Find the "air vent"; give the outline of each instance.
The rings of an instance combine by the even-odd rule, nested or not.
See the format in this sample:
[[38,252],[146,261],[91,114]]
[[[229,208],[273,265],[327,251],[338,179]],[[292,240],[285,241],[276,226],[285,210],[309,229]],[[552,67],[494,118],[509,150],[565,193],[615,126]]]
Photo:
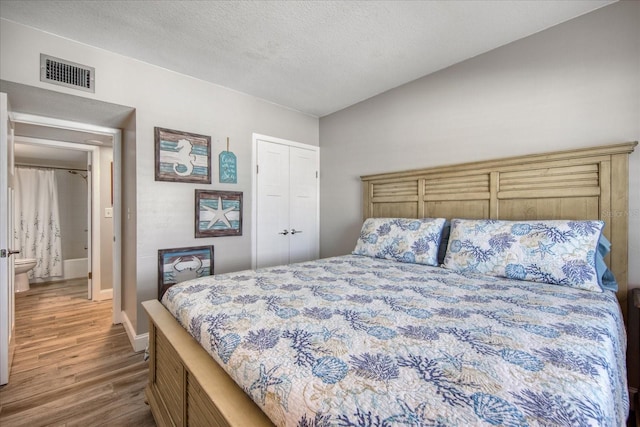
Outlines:
[[95,93],[95,68],[60,59],[43,54],[40,54],[40,81]]

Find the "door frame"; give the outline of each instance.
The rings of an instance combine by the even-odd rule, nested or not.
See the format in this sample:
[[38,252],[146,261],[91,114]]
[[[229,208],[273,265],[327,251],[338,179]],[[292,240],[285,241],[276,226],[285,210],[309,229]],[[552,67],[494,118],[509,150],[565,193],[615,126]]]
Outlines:
[[319,254],[320,228],[320,147],[303,143],[256,133],[252,133],[252,164],[251,171],[252,180],[251,184],[252,192],[251,223],[251,268],[255,270],[257,266],[257,177],[258,173],[257,152],[257,145],[259,140],[309,150],[316,151],[318,156],[318,161],[317,165],[318,171],[318,183],[316,196],[317,200],[317,219],[316,231],[318,238],[318,246],[317,250]]
[[[121,295],[121,222],[122,218],[121,213],[121,130],[102,126],[47,117],[20,113],[10,113],[12,120],[16,123],[30,124],[111,136],[113,143],[113,231],[114,234],[113,251],[112,323],[117,324],[122,323]],[[98,146],[70,143],[60,143],[59,147],[69,148],[69,145],[76,148],[81,147],[96,154],[92,156],[93,171],[97,172],[94,177],[99,175],[99,163],[96,156],[99,152]],[[96,301],[100,300],[100,286],[99,263],[92,262],[92,300]],[[100,260],[100,227],[92,227],[92,260]],[[94,224],[99,224],[101,216],[100,204],[97,197],[93,197],[92,206],[92,219]],[[93,179],[93,190],[94,196],[99,188],[99,179]],[[28,139],[37,140],[34,138],[20,138],[21,143]],[[59,141],[45,140],[52,145]],[[91,150],[86,147],[93,147]]]
[[101,237],[100,228],[93,225],[99,224],[100,218],[100,199],[93,196],[100,193],[100,180],[95,178],[95,176],[100,176],[100,153],[99,146],[59,141],[42,138],[35,138],[18,136],[14,138],[15,143],[37,146],[44,146],[68,150],[81,151],[89,154],[86,161],[88,177],[87,175],[88,219],[87,227],[88,229],[87,241],[88,257],[88,271],[91,272],[91,277],[88,281],[88,289],[87,291],[88,299],[95,301],[106,299],[101,296],[101,266],[99,262],[93,262],[101,259]]

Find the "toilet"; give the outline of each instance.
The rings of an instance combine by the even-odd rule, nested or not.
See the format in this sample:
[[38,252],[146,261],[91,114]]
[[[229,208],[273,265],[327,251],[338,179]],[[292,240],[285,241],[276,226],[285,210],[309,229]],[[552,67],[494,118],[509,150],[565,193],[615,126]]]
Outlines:
[[27,291],[30,289],[29,285],[28,272],[36,266],[36,259],[15,259],[15,292]]

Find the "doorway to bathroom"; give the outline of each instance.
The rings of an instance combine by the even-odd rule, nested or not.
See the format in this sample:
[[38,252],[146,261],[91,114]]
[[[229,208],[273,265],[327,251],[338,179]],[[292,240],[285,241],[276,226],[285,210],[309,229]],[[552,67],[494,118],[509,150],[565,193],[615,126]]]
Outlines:
[[[123,310],[123,288],[123,275],[135,278],[135,266],[124,270],[122,263],[123,251],[133,254],[134,260],[136,251],[135,220],[127,221],[127,229],[132,237],[125,242],[122,238],[122,205],[126,206],[127,220],[134,218],[135,211],[136,141],[136,121],[134,108],[15,83],[0,79],[0,116],[3,130],[0,134],[0,170],[12,177],[14,169],[13,142],[14,130],[23,125],[34,125],[34,129],[46,129],[53,128],[59,131],[82,132],[111,135],[113,139],[113,235],[104,237],[113,241],[113,284],[111,305],[112,324],[120,324],[127,320]],[[7,383],[11,369],[11,355],[13,350],[15,318],[14,305],[14,257],[0,258],[0,313],[2,317],[0,324],[0,384]],[[12,182],[1,178],[5,175],[0,173],[0,196],[3,200],[0,218],[8,218],[10,210],[5,196],[13,194]],[[124,172],[135,183],[123,192],[122,178]],[[93,239],[92,258],[96,260],[95,251],[99,251],[98,236]],[[127,282],[135,295],[135,280]],[[4,243],[1,248],[10,253],[12,248]],[[32,138],[46,138],[41,134],[30,134]],[[127,150],[123,154],[123,137],[127,142]],[[99,209],[93,209],[92,223],[95,216],[99,214]],[[13,230],[0,236],[14,236]],[[93,288],[97,285],[94,272]],[[100,295],[99,290],[92,295]],[[59,139],[70,141],[67,137]]]
[[61,251],[64,275],[51,280],[62,280],[82,276],[88,278],[87,297],[95,301],[113,299],[113,323],[120,323],[120,288],[120,162],[120,130],[93,125],[19,113],[15,113],[13,117],[15,124],[15,156],[16,167],[45,167],[54,171],[59,189],[60,229],[63,241],[67,241]]
[[[81,278],[88,279],[87,299],[104,300],[112,297],[112,264],[113,240],[108,238],[102,239],[100,246],[100,259],[92,259],[92,227],[102,236],[113,236],[113,207],[110,191],[113,151],[111,137],[95,136],[87,141],[91,143],[66,142],[49,139],[58,136],[56,131],[43,132],[42,139],[23,136],[34,132],[23,126],[17,126],[14,155],[16,167],[16,222],[15,226],[16,244],[23,251],[19,258],[32,258],[37,260],[37,266],[28,273],[31,285],[40,283]],[[99,204],[100,218],[98,222],[92,222],[92,203],[94,199]],[[42,218],[48,218],[48,224],[42,224]],[[57,191],[42,191],[49,187]],[[36,228],[40,229],[38,237],[34,232]],[[16,291],[28,290],[17,286]],[[97,291],[92,290],[95,281]],[[97,280],[91,280],[95,273]],[[94,185],[99,190],[94,193]]]

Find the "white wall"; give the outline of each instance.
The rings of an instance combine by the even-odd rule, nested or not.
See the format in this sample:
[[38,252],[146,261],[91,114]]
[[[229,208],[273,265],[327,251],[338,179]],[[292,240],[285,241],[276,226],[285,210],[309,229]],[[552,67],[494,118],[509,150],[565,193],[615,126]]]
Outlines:
[[88,172],[78,172],[78,174],[71,174],[66,170],[57,169],[55,173],[58,190],[62,251],[63,259],[68,259],[87,258],[88,254],[87,249],[88,236],[87,231],[88,210],[87,199],[87,183],[80,174],[86,176]]
[[[127,316],[139,335],[149,329],[139,302],[157,297],[157,249],[201,245],[215,245],[215,272],[219,273],[250,267],[251,157],[251,137],[253,132],[315,145],[319,144],[318,119],[244,94],[146,64],[142,62],[55,36],[5,20],[0,20],[0,79],[48,89],[135,108],[135,149],[123,147],[124,163],[135,157],[135,179],[123,182],[125,198],[130,198],[131,185],[135,185],[135,206],[123,215],[124,239],[136,239],[135,260],[129,243],[125,243],[127,256],[123,260],[123,304]],[[157,126],[212,136],[213,145],[213,180],[211,185],[159,182],[154,181],[154,141],[153,130]],[[194,192],[195,188],[244,191],[243,237],[194,238]],[[96,94],[90,94],[39,82],[39,58],[40,52],[96,68]],[[225,149],[227,136],[231,138],[231,149],[238,157],[238,185],[218,184],[216,163],[219,152]],[[128,129],[123,142],[132,143]],[[136,236],[131,236],[132,226]]]
[[[362,220],[360,176],[369,174],[576,148],[640,140],[640,2],[619,2],[560,25],[432,74],[320,119],[321,167],[321,256],[349,253],[355,245]],[[629,283],[640,287],[640,264],[633,261],[640,259],[640,147],[630,156],[630,203],[629,218]]]

